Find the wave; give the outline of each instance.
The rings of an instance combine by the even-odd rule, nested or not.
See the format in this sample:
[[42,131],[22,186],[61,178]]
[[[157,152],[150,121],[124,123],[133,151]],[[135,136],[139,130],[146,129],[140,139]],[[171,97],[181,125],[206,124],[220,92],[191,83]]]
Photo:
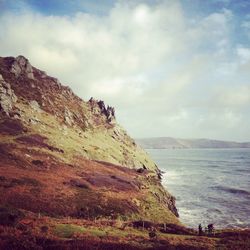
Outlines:
[[221,186],[215,186],[211,188],[214,189],[215,189],[219,191],[222,191],[233,194],[246,195],[248,195],[246,196],[250,195],[250,192],[242,189],[233,188],[229,187]]
[[235,159],[239,160],[238,159],[242,160],[249,159],[247,157],[243,156],[237,156],[233,158]]
[[237,169],[233,171],[239,172],[248,173],[250,172],[250,170],[249,169]]
[[216,165],[207,165],[207,167],[212,168],[220,168],[222,166]]
[[204,151],[202,150],[193,150],[184,154],[182,150],[163,151],[155,151],[155,158],[158,166],[164,166],[162,170],[167,171],[163,176],[163,185],[177,198],[176,201],[180,216],[180,220],[185,224],[196,228],[199,223],[208,224],[214,222],[217,228],[232,227],[238,227],[242,228],[250,226],[250,213],[249,209],[250,205],[250,153],[249,148],[247,151],[240,149],[227,151],[217,150]]
[[210,213],[217,214],[223,214],[223,213],[220,209],[216,208],[211,208],[207,210],[207,213],[212,214]]

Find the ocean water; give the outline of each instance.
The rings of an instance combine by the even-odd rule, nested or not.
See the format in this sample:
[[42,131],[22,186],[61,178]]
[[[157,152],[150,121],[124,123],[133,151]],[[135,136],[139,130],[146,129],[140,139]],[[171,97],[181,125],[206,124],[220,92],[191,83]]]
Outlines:
[[151,149],[146,152],[148,152],[161,170],[165,172],[162,179],[162,184],[170,193],[176,197],[176,205],[182,222],[191,227],[196,228],[200,222],[204,226],[213,222],[216,228],[241,228],[250,227],[250,149],[155,149]]

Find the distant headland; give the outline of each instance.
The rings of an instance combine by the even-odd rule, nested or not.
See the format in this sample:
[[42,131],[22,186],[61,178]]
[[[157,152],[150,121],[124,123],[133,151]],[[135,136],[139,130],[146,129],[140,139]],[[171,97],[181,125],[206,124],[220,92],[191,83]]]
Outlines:
[[144,138],[136,139],[137,143],[143,147],[145,149],[179,149],[198,148],[250,148],[250,142],[245,142],[225,141],[221,140],[203,139],[182,139],[170,137],[154,137],[150,138]]

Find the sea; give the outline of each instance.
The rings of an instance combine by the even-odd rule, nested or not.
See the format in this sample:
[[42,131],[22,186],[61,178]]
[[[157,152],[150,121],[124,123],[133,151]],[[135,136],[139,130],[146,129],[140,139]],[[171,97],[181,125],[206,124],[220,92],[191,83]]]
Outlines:
[[148,149],[147,151],[151,156],[158,166],[164,173],[162,177],[162,184],[172,195],[176,197],[176,204],[180,217],[180,221],[186,225],[193,228],[197,228],[200,222],[204,227],[212,222],[216,228],[243,228],[250,227],[250,149]]

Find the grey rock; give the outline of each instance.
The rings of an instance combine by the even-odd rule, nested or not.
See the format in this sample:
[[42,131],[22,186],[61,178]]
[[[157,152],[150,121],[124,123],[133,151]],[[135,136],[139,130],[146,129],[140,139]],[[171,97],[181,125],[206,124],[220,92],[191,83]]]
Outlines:
[[32,118],[30,120],[29,118],[29,122],[34,125],[35,124],[37,124],[37,120]]
[[108,106],[106,110],[106,114],[108,122],[111,123],[115,122],[115,109],[112,107]]
[[11,88],[10,84],[6,82],[5,81],[0,73],[0,111],[9,116],[10,113],[13,109],[14,104],[17,102],[17,98],[14,92]]
[[115,123],[115,109],[113,107],[109,106],[106,107],[104,102],[102,100],[98,101],[91,97],[89,101],[87,102],[90,104],[92,112],[96,114],[96,113],[100,113],[104,115],[106,118],[108,123]]
[[64,120],[67,125],[71,126],[75,123],[74,122],[73,114],[66,108],[64,112]]
[[28,78],[33,79],[34,79],[33,69],[31,65],[28,60],[24,57],[23,56],[20,56],[16,57],[11,67],[11,69],[10,71],[15,74],[16,78],[17,77],[22,73],[24,73]]
[[29,102],[30,107],[35,111],[37,112],[41,112],[41,110],[40,106],[37,101],[33,100]]

